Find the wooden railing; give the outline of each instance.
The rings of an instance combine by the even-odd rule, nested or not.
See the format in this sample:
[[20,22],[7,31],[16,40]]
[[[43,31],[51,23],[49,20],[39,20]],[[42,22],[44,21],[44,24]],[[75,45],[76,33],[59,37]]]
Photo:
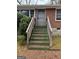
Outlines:
[[32,17],[32,18],[30,22],[26,31],[27,37],[27,48],[28,46],[29,42],[32,31],[33,27],[34,29],[35,21],[35,17]]
[[52,46],[52,29],[49,19],[49,17],[47,17],[47,28],[49,37],[50,47]]

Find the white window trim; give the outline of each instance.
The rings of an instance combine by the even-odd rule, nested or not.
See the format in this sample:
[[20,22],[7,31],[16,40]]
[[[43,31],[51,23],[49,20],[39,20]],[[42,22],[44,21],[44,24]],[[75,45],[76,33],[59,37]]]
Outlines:
[[60,21],[62,20],[58,20],[56,19],[57,13],[57,9],[55,9],[55,21]]

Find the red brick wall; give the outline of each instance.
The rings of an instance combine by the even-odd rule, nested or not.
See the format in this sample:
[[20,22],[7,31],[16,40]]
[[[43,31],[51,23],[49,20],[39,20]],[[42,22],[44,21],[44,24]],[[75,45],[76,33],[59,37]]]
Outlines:
[[48,16],[51,23],[51,26],[54,28],[60,28],[61,26],[61,21],[56,21],[55,18],[55,9],[53,8],[49,8],[51,9],[46,9],[46,16]]

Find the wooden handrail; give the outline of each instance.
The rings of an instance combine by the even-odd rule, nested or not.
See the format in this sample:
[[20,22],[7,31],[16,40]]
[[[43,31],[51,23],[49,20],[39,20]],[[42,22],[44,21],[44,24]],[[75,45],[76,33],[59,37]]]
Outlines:
[[29,43],[29,42],[32,30],[34,28],[35,22],[35,18],[33,16],[30,22],[26,31],[27,37],[27,48]]
[[50,31],[52,32],[52,28],[49,20],[49,17],[47,17],[47,20]]
[[26,31],[26,34],[28,32],[31,25],[33,21],[34,17],[33,16],[30,22]]
[[49,20],[49,17],[47,17],[47,28],[49,37],[50,47],[52,46],[52,31],[53,33],[52,29],[51,24]]

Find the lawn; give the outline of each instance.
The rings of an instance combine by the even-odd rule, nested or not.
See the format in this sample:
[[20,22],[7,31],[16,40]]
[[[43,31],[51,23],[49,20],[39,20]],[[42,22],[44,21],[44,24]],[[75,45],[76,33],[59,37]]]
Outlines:
[[53,44],[51,49],[61,49],[61,36],[57,35],[55,36],[53,36],[52,41]]
[[18,43],[17,46],[17,55],[19,56],[23,56],[21,55],[27,53],[28,49],[27,51],[27,46],[20,46]]

